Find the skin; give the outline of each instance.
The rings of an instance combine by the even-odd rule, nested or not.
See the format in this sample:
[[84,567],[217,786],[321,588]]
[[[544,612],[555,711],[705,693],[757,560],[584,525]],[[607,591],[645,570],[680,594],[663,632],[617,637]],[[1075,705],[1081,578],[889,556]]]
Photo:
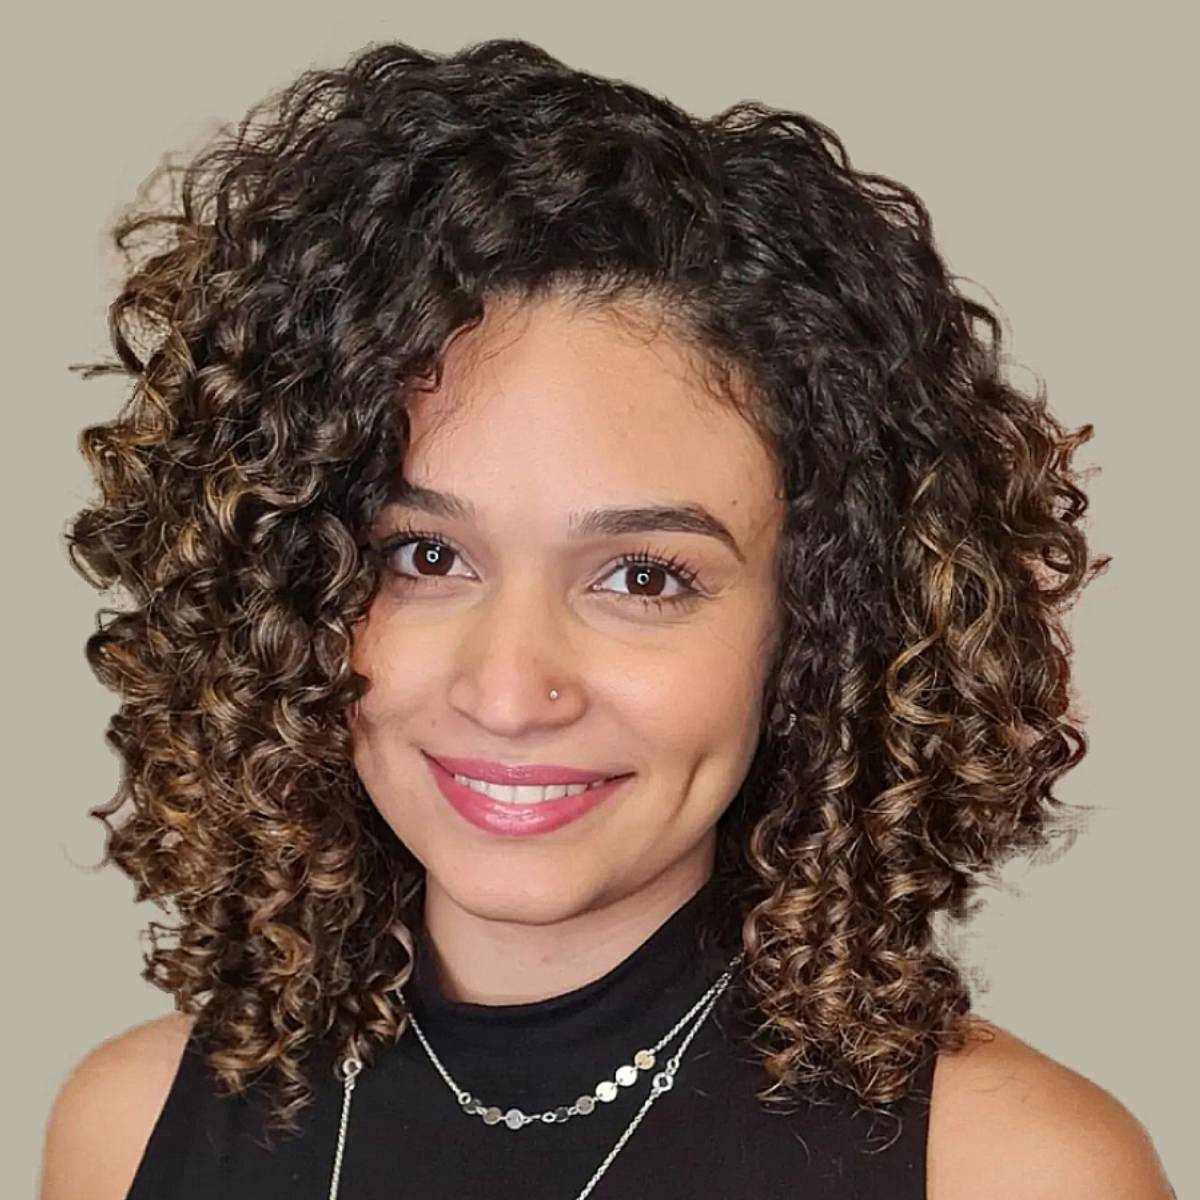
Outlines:
[[[450,559],[430,568],[427,543],[395,550],[377,599],[354,635],[353,665],[371,684],[351,717],[356,768],[380,814],[426,868],[425,921],[444,988],[453,998],[483,1003],[520,1003],[562,993],[599,977],[634,950],[712,874],[717,823],[746,775],[760,732],[762,690],[777,619],[773,561],[784,513],[774,459],[742,414],[705,389],[686,346],[631,313],[580,312],[558,297],[523,306],[505,300],[448,345],[440,388],[412,396],[404,480],[461,497],[475,507],[474,520],[459,520],[389,504],[370,533],[377,544],[409,523],[451,545]],[[466,821],[439,793],[421,751],[515,763],[555,763],[635,776],[584,818],[552,832],[521,838],[486,833]],[[602,507],[701,504],[730,531],[741,554],[713,535],[668,530],[573,536],[572,514]],[[646,552],[684,560],[697,575],[691,600],[685,580],[660,567],[617,566],[619,557]]]

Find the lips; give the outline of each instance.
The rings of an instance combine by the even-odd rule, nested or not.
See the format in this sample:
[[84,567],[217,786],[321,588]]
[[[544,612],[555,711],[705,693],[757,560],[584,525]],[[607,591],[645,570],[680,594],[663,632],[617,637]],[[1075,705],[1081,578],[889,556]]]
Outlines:
[[494,761],[429,754],[425,755],[451,774],[462,775],[488,783],[513,786],[549,786],[557,784],[588,784],[603,780],[619,778],[629,772],[609,774],[554,764],[529,764],[511,765]]
[[458,814],[471,824],[488,833],[510,836],[524,836],[548,833],[578,820],[602,804],[632,776],[628,774],[610,778],[577,794],[525,805],[505,803],[460,783],[441,761],[425,754],[426,761],[438,789]]

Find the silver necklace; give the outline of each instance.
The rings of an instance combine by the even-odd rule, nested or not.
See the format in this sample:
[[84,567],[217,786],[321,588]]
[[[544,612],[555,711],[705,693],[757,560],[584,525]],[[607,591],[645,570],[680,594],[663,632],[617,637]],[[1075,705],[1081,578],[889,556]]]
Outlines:
[[[672,1088],[683,1054],[732,978],[732,973],[743,956],[740,952],[729,961],[727,969],[680,1021],[650,1050],[640,1050],[630,1063],[619,1068],[612,1079],[602,1081],[590,1096],[582,1096],[571,1106],[561,1106],[530,1116],[513,1107],[501,1116],[499,1108],[483,1106],[482,1102],[458,1086],[437,1057],[410,1011],[409,1018],[428,1056],[454,1094],[464,1112],[479,1116],[489,1125],[504,1123],[506,1128],[516,1130],[536,1121],[546,1124],[563,1123],[577,1115],[586,1115],[595,1110],[595,1100],[606,1102],[615,1098],[621,1086],[628,1087],[637,1081],[640,1072],[656,1065],[655,1053],[663,1048],[697,1010],[701,1010],[675,1053],[653,1077],[649,1094],[632,1120],[575,1200],[585,1200],[658,1098]],[[348,1130],[351,1103],[357,1077],[363,1068],[362,1061],[348,1055],[339,1066],[343,1082],[343,1099],[340,1123],[332,1170],[329,1200],[338,1200],[341,1170]]]

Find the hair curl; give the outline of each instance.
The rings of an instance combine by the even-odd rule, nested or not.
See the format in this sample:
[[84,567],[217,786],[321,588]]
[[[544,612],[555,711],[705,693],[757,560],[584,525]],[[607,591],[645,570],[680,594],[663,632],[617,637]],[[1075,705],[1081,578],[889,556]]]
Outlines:
[[181,185],[168,202],[130,205],[112,231],[128,267],[109,315],[117,361],[75,365],[86,377],[119,371],[134,381],[118,416],[79,435],[101,495],[75,516],[66,537],[73,566],[100,590],[119,586],[132,604],[101,611],[85,651],[94,674],[121,699],[106,735],[124,765],[113,800],[91,811],[107,828],[103,863],[115,862],[175,924],[150,921],[143,976],[196,1016],[213,1070],[231,1091],[272,1068],[275,1124],[289,1128],[310,1097],[307,1053],[325,1042],[368,1060],[406,1028],[393,988],[409,978],[421,866],[383,822],[353,769],[345,715],[365,682],[349,668],[352,626],[366,615],[379,578],[363,540],[408,444],[403,386],[441,371],[439,355],[452,332],[481,319],[487,297],[567,292],[589,303],[648,299],[718,368],[754,381],[753,418],[779,454],[788,501],[777,569],[782,630],[763,711],[779,702],[796,717],[786,733],[767,722],[745,782],[721,821],[715,885],[747,953],[743,979],[774,1100],[804,1081],[830,1080],[872,1105],[903,1095],[917,1061],[933,1047],[960,1047],[973,1024],[968,984],[934,939],[933,916],[963,917],[976,887],[1005,860],[1071,830],[1053,786],[1087,750],[1068,692],[1071,645],[1060,616],[1107,557],[1091,561],[1080,523],[1088,504],[1071,457],[1093,429],[1064,430],[1044,402],[1002,381],[1001,324],[987,307],[962,295],[937,252],[924,204],[901,183],[852,169],[840,138],[814,118],[745,101],[703,121],[630,84],[576,71],[527,42],[503,38],[441,56],[398,43],[369,45],[342,69],[308,71],[213,138],[186,166],[162,162],[150,181]]

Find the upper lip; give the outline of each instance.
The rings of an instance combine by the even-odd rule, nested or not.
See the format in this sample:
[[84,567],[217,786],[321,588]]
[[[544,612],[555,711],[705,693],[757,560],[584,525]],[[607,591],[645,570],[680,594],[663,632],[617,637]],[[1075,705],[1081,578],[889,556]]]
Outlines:
[[614,777],[614,774],[587,770],[554,764],[510,764],[471,758],[458,758],[439,754],[428,756],[452,774],[459,774],[490,783],[502,785],[546,785],[589,783]]

